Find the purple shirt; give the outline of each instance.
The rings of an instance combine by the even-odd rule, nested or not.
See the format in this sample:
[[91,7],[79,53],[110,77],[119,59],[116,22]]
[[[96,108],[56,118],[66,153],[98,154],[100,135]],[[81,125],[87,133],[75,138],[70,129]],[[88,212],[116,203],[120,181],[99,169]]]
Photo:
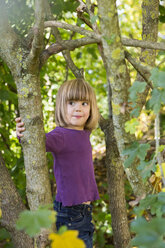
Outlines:
[[92,149],[89,138],[90,136],[90,131],[84,130],[80,130],[68,129],[61,127],[57,127],[50,132],[46,134],[46,152],[52,152],[54,159],[54,173],[56,180],[57,187],[57,191],[56,200],[62,203],[63,206],[70,206],[80,204],[87,201],[93,201],[99,199],[99,196],[94,174],[94,170],[92,158]]

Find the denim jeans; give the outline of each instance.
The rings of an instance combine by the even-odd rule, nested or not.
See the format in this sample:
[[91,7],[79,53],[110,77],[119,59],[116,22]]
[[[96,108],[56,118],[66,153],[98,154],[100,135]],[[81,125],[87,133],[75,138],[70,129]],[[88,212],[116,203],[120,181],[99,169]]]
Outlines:
[[59,201],[58,203],[55,199],[54,204],[54,209],[57,213],[57,218],[56,225],[57,231],[61,226],[65,225],[70,230],[75,230],[79,231],[79,235],[78,237],[84,241],[86,246],[86,248],[93,248],[93,238],[94,226],[91,221],[92,221],[92,205],[83,204],[71,206],[72,207],[64,207]]

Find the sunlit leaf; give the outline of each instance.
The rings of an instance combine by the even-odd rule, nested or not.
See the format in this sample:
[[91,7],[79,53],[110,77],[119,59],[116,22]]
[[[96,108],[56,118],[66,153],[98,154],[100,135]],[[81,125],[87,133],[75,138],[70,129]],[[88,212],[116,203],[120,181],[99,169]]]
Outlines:
[[125,128],[126,132],[130,132],[131,134],[135,134],[137,126],[139,125],[139,121],[135,118],[134,118],[130,120],[125,123]]
[[28,235],[32,237],[39,233],[41,228],[50,228],[53,222],[54,224],[55,222],[55,211],[48,210],[44,209],[39,209],[41,210],[31,211],[26,210],[21,213],[17,222],[16,226],[18,230],[24,230]]

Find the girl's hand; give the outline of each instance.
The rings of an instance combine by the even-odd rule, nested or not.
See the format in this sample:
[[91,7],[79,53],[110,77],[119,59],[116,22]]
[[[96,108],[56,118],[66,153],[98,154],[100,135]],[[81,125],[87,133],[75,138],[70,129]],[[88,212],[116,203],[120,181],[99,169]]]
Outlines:
[[15,119],[16,123],[16,133],[17,137],[21,137],[19,138],[23,137],[22,131],[23,133],[25,130],[24,124],[25,123],[21,122],[21,117],[19,117]]

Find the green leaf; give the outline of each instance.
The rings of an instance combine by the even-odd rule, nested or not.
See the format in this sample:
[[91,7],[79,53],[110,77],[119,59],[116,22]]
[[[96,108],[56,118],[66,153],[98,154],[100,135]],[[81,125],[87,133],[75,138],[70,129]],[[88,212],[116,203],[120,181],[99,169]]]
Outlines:
[[164,247],[161,245],[165,245],[165,242],[163,241],[163,237],[165,233],[165,229],[164,220],[163,218],[154,218],[149,222],[147,222],[142,216],[141,218],[137,218],[136,220],[132,222],[131,226],[131,230],[135,232],[136,233],[136,237],[132,240],[131,244],[136,246],[140,246],[146,248],[150,247],[151,248],[160,247]]
[[159,21],[163,23],[165,23],[165,16],[160,15],[159,17]]
[[155,87],[152,91],[151,98],[148,103],[149,103],[149,105],[153,110],[155,113],[159,113],[161,105],[161,103],[164,103],[165,101],[165,90],[160,90],[156,88],[155,90]]
[[14,93],[8,90],[2,89],[0,91],[0,99],[3,101],[9,100],[13,102],[15,105],[17,102],[17,95]]
[[40,209],[41,210],[32,211],[26,210],[21,213],[18,220],[17,221],[16,226],[18,230],[24,230],[29,236],[33,237],[37,234],[39,233],[41,228],[50,228],[53,222],[54,224],[55,222],[55,211]]
[[161,192],[158,194],[148,195],[146,198],[141,200],[139,204],[139,206],[134,209],[135,213],[137,216],[141,216],[144,212],[146,210],[151,210],[151,213],[157,217],[162,217],[164,213],[165,199],[165,192]]
[[130,92],[129,96],[132,102],[135,102],[137,97],[138,92],[139,93],[143,93],[145,89],[147,84],[145,83],[147,82],[143,82],[135,81],[131,87],[129,88],[129,92]]
[[103,37],[106,41],[108,45],[112,45],[110,44],[114,43],[116,35],[114,34],[112,34],[110,38],[105,36]]
[[91,19],[91,23],[93,24],[97,22],[95,21],[99,18],[98,17],[97,15],[93,15]]
[[150,161],[145,162],[147,161],[141,161],[137,168],[141,173],[142,177],[142,178],[146,179],[146,178],[151,176],[151,171],[155,172],[154,171],[156,170],[156,166],[155,161],[152,160]]
[[155,87],[159,87],[165,89],[165,72],[163,71],[158,70],[158,68],[153,68],[151,72],[150,80],[152,81]]
[[131,112],[131,116],[133,116],[137,118],[140,114],[140,108],[138,107],[136,108],[134,108]]
[[161,152],[165,149],[165,145],[160,145],[158,149],[159,152]]
[[61,235],[62,234],[68,230],[67,226],[63,225],[65,226],[62,226],[59,228],[58,233],[59,234]]
[[4,240],[5,239],[10,239],[11,237],[10,233],[4,228],[1,228],[0,231],[0,241]]
[[159,5],[159,11],[161,15],[165,16],[165,7],[163,5]]
[[136,130],[136,128],[139,124],[139,120],[138,122],[137,118],[132,118],[132,119],[126,122],[125,124],[125,128],[126,132],[130,132],[131,134],[135,134]]
[[135,142],[123,151],[123,155],[127,155],[128,157],[125,161],[124,165],[125,165],[126,168],[130,166],[136,157],[137,157],[141,160],[144,160],[147,153],[147,150],[149,150],[150,146],[149,144],[140,144],[137,142]]

